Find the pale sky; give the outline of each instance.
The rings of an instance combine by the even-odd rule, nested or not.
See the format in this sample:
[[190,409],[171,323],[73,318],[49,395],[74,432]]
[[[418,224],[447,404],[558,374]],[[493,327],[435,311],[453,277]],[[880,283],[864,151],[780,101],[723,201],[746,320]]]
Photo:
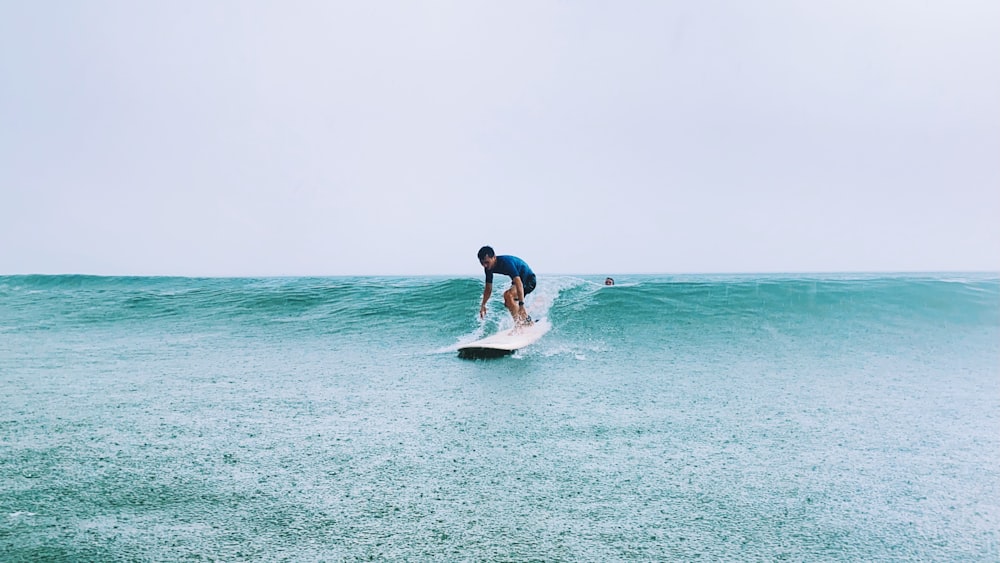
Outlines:
[[537,273],[618,274],[645,273],[1000,270],[1000,1],[545,2],[406,1],[0,1],[0,274],[57,273],[160,275],[482,275],[475,253],[482,244],[524,258]]

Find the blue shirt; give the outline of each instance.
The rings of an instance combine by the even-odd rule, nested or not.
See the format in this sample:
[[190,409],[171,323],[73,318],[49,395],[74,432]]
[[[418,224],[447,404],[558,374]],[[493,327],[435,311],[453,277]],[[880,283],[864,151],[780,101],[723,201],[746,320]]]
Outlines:
[[529,276],[534,276],[533,272],[530,268],[524,261],[517,257],[508,255],[496,256],[496,260],[493,269],[484,269],[486,277],[486,283],[491,284],[493,280],[493,274],[496,273],[509,276],[512,279],[519,276],[523,281]]

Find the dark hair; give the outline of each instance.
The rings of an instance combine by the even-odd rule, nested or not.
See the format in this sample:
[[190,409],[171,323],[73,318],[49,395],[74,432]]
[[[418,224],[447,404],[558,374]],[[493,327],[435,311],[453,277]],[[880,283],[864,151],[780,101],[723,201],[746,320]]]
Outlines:
[[490,257],[494,257],[495,255],[494,249],[490,246],[483,246],[478,252],[478,258],[481,263],[485,258]]

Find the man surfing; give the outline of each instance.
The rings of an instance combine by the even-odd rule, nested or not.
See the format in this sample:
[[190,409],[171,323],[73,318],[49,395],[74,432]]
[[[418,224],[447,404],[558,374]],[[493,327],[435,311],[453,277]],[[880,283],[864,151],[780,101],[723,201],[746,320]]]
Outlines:
[[529,326],[533,322],[524,307],[524,298],[536,288],[536,276],[527,264],[518,257],[507,255],[496,256],[493,248],[489,246],[483,246],[478,253],[479,262],[484,267],[485,275],[485,286],[480,309],[480,318],[485,317],[487,309],[486,304],[492,293],[493,274],[496,273],[509,276],[512,281],[511,287],[504,292],[504,303],[512,316],[516,327]]

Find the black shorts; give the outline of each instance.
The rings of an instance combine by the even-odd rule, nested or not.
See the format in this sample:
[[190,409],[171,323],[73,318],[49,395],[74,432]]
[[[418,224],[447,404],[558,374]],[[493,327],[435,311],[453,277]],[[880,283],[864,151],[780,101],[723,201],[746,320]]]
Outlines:
[[531,293],[536,287],[537,280],[535,275],[530,275],[525,278],[522,281],[523,288],[525,296]]

